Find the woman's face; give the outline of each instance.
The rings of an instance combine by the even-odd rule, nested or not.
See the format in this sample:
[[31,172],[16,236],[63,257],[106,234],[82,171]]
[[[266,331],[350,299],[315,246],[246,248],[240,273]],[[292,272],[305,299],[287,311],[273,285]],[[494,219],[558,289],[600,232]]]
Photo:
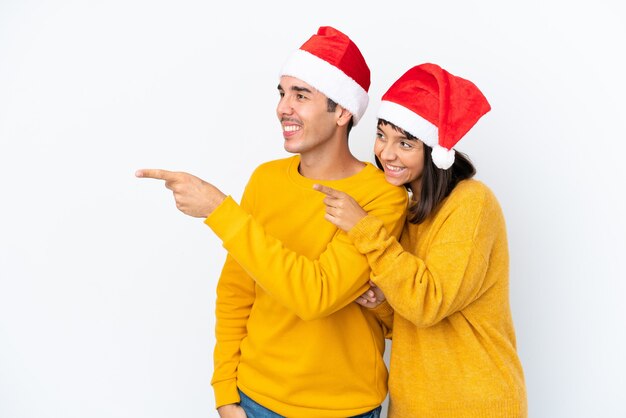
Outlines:
[[424,165],[424,146],[422,142],[416,139],[409,139],[403,130],[396,130],[392,125],[380,123],[378,126],[374,152],[383,167],[386,179],[390,183],[397,186],[401,186],[409,184],[414,194],[419,192],[421,188],[421,181]]

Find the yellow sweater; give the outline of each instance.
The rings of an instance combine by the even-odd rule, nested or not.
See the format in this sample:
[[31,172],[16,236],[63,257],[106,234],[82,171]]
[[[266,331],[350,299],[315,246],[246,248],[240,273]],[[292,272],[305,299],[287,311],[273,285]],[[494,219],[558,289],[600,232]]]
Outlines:
[[496,198],[485,185],[475,180],[466,180],[458,184],[451,194],[426,221],[418,225],[406,223],[400,243],[387,233],[383,224],[373,216],[366,217],[348,233],[357,248],[367,256],[372,269],[372,279],[386,295],[389,305],[383,304],[376,310],[384,317],[393,306],[393,338],[389,384],[390,398],[389,418],[454,418],[477,417],[488,418],[527,417],[527,405],[523,370],[516,352],[516,341],[509,303],[508,249],[505,222]]
[[325,220],[324,195],[311,188],[315,182],[348,192],[397,236],[401,232],[407,200],[406,191],[388,184],[379,170],[370,164],[355,176],[335,181],[314,181],[298,174],[299,156],[262,164],[252,175],[239,206],[228,197],[205,221],[222,240],[228,254],[217,288],[216,317],[216,340],[213,383],[217,406],[238,402],[237,387],[257,402],[284,416],[317,418],[353,416],[375,408],[384,400],[387,392],[387,371],[383,361],[384,337],[376,316],[351,302],[367,288],[370,272],[366,257],[357,251],[347,235]]

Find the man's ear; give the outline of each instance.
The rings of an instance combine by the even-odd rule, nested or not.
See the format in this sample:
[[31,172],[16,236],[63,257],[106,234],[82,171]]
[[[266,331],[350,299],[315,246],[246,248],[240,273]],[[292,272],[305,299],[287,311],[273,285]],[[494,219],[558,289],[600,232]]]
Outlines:
[[347,126],[350,121],[352,117],[353,116],[351,112],[344,108],[338,105],[338,107],[341,111],[341,112],[337,121],[338,126]]

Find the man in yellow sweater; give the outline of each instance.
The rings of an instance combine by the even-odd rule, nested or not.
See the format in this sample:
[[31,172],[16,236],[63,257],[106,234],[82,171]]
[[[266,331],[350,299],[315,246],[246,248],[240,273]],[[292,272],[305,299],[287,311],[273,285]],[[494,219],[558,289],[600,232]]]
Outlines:
[[373,314],[352,302],[367,289],[370,272],[366,257],[358,252],[346,234],[325,220],[323,197],[312,188],[316,182],[348,192],[370,213],[376,216],[397,238],[403,223],[408,195],[401,189],[387,183],[382,172],[370,164],[359,161],[349,152],[348,137],[352,125],[358,123],[368,104],[369,70],[358,48],[346,35],[331,27],[322,27],[290,57],[281,72],[277,116],[283,128],[284,149],[296,156],[262,164],[251,176],[240,205],[207,182],[185,173],[173,173],[162,170],[140,170],[137,176],[163,179],[174,194],[178,209],[191,216],[206,217],[205,222],[222,240],[228,254],[217,288],[215,367],[212,383],[220,417],[307,417],[314,418],[377,417],[387,392],[387,371],[383,360],[384,332]]

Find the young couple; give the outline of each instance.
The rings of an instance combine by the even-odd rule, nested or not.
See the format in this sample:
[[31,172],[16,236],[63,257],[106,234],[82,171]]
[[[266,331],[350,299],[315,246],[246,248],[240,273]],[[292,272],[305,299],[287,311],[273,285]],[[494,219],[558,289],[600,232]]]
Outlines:
[[[495,196],[483,183],[472,179],[475,167],[453,147],[491,107],[476,85],[433,64],[422,64],[408,70],[386,92],[381,102],[374,151],[378,168],[351,155],[348,144],[349,132],[367,110],[370,70],[355,43],[335,28],[323,27],[290,56],[280,74],[277,116],[283,128],[284,148],[295,156],[262,164],[252,174],[239,205],[211,184],[187,173],[148,169],[138,171],[136,176],[161,179],[173,191],[178,209],[189,215],[201,218],[220,237],[228,254],[217,287],[213,388],[220,417],[291,417],[314,418],[379,417],[382,403],[389,388],[391,418],[436,417],[527,417],[527,406],[523,371],[517,354],[508,296],[508,251],[504,218]],[[389,376],[383,359],[384,337],[393,338]]]

